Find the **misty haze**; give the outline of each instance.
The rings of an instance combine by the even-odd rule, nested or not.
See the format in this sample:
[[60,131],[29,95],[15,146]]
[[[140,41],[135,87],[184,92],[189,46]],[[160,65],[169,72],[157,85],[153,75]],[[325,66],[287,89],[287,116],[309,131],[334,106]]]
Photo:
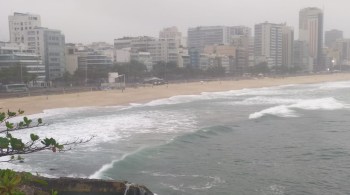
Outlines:
[[[128,0],[0,0],[0,194],[37,194],[106,194],[173,195],[216,194],[281,195],[285,194],[340,195],[350,194],[350,130],[350,28],[346,21],[350,2],[343,0],[248,0],[244,1],[230,0],[172,0]],[[47,182],[47,185],[34,184],[38,177]],[[23,171],[34,175],[27,177]]]

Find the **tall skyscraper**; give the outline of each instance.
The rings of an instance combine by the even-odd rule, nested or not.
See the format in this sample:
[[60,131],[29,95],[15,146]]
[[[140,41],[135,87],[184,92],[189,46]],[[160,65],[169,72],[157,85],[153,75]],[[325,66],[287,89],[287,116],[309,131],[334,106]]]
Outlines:
[[10,42],[20,43],[24,43],[24,35],[28,29],[29,30],[30,30],[36,27],[41,27],[41,20],[40,15],[35,14],[21,13],[17,13],[15,12],[13,16],[9,16],[8,18],[9,22],[9,26]]
[[314,70],[315,71],[325,70],[325,66],[323,62],[323,12],[321,9],[312,7],[302,9],[299,13],[299,40],[304,41],[307,43],[309,50],[309,55],[313,58]]

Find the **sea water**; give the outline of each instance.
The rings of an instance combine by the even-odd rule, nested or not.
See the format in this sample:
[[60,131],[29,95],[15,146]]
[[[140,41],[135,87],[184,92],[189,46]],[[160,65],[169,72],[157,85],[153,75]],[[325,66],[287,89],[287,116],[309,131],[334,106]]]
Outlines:
[[57,177],[65,176],[123,180],[145,185],[159,195],[183,194],[187,195],[202,194],[237,194],[258,195],[273,194],[280,195],[284,194],[303,195],[307,194],[322,195],[350,194],[350,82],[334,82],[317,84],[291,85],[266,88],[237,90],[233,91],[209,93],[204,92],[200,95],[177,96],[153,101],[145,104],[132,104],[128,106],[71,108],[48,110],[43,113],[30,116],[32,118],[42,118],[49,125],[17,132],[15,136],[24,137],[33,132],[43,137],[55,137],[62,143],[95,136],[90,142],[72,147],[72,150],[62,153],[42,152],[25,156],[25,163],[2,164],[2,168],[6,167],[18,170],[28,171],[46,176]]

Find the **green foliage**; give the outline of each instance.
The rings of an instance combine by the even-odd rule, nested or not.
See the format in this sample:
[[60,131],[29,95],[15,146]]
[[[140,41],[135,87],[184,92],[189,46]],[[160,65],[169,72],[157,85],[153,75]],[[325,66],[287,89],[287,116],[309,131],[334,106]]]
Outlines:
[[209,75],[207,76],[216,77],[224,76],[225,74],[225,69],[221,66],[214,66],[216,67],[211,67],[206,70],[206,73]]
[[11,170],[5,169],[7,170],[0,170],[0,194],[3,195],[24,195],[24,193],[20,192],[18,188],[22,182],[23,181],[21,176],[15,172]]
[[36,76],[32,74],[28,73],[28,72],[25,66],[18,65],[7,68],[1,68],[0,71],[0,83],[22,83],[22,82],[26,83],[35,79]]
[[114,65],[110,71],[111,72],[119,72],[117,73],[126,75],[126,80],[130,82],[136,82],[142,78],[146,73],[147,72],[147,68],[143,63],[136,61],[132,60],[131,62],[125,63],[119,63]]
[[27,184],[34,182],[35,183],[42,185],[49,185],[46,181],[33,177],[33,175],[29,173],[23,173],[25,172],[20,173],[7,169],[5,170],[0,170],[0,195],[24,195],[24,194],[21,190],[21,186]]
[[[35,125],[32,120],[26,117],[22,117],[24,119],[16,124],[9,121],[10,119],[19,116],[25,112],[19,109],[18,112],[12,112],[8,110],[7,112],[0,112],[0,135],[5,133],[5,136],[0,136],[0,158],[8,156],[11,160],[4,161],[0,161],[0,163],[3,162],[16,161],[23,162],[23,158],[19,154],[28,154],[45,150],[52,150],[53,152],[60,151],[64,150],[64,145],[69,145],[83,143],[90,141],[92,138],[88,140],[80,140],[72,142],[68,142],[64,144],[60,144],[53,138],[49,138],[41,139],[38,135],[31,133],[29,142],[25,143],[22,140],[12,136],[11,132],[33,127],[39,126],[43,125],[43,121],[39,118]],[[21,195],[25,194],[20,191],[20,187],[27,182],[35,182],[43,185],[47,185],[47,182],[33,178],[30,173],[17,173],[11,170],[0,170],[0,195]],[[57,191],[52,191],[52,195],[58,195]]]
[[258,64],[253,67],[252,66],[251,73],[256,74],[264,73],[265,74],[270,72],[270,70],[268,66],[267,62],[262,62]]
[[7,112],[0,112],[0,135],[4,133],[4,136],[0,136],[0,158],[5,156],[9,156],[11,157],[10,161],[16,160],[23,161],[22,157],[18,156],[17,159],[13,156],[23,154],[27,154],[44,150],[51,150],[54,152],[63,150],[64,146],[60,144],[53,138],[49,138],[41,139],[38,135],[34,134],[30,134],[30,140],[28,143],[24,143],[21,139],[16,138],[11,135],[11,132],[20,130],[22,129],[34,127],[43,125],[43,122],[41,118],[38,119],[35,125],[32,120],[27,117],[23,117],[23,120],[16,124],[9,121],[10,118],[17,117],[25,112],[19,109],[18,112],[12,112],[8,110]]

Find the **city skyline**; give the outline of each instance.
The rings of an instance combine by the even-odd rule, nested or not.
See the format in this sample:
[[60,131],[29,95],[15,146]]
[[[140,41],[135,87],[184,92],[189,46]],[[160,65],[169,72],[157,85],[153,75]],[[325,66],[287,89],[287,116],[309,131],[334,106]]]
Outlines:
[[[346,17],[346,12],[344,4],[350,4],[342,0],[327,1],[317,0],[312,0],[305,2],[300,0],[296,1],[284,1],[270,0],[260,1],[248,0],[244,2],[220,0],[221,1],[209,1],[204,4],[198,4],[198,0],[187,1],[181,0],[176,2],[168,1],[151,0],[146,3],[136,0],[125,2],[105,0],[103,2],[75,0],[77,1],[48,1],[38,0],[30,1],[16,0],[12,1],[0,0],[1,5],[0,10],[0,41],[9,41],[8,16],[16,12],[31,13],[40,15],[42,19],[42,26],[60,30],[65,34],[67,42],[75,42],[88,43],[102,41],[112,43],[113,39],[128,36],[139,36],[143,35],[154,36],[158,36],[159,31],[166,27],[173,26],[177,26],[184,36],[187,36],[187,29],[191,27],[202,26],[212,26],[219,25],[232,26],[243,25],[253,28],[255,24],[261,23],[267,21],[275,23],[285,23],[294,28],[296,34],[295,39],[298,39],[298,35],[299,11],[305,7],[318,7],[322,9],[324,4],[325,10],[325,26],[324,31],[332,29],[338,29],[344,31],[344,37],[348,37],[350,30],[343,21],[336,18]],[[256,11],[254,4],[261,8]],[[243,12],[240,10],[248,10]]]

